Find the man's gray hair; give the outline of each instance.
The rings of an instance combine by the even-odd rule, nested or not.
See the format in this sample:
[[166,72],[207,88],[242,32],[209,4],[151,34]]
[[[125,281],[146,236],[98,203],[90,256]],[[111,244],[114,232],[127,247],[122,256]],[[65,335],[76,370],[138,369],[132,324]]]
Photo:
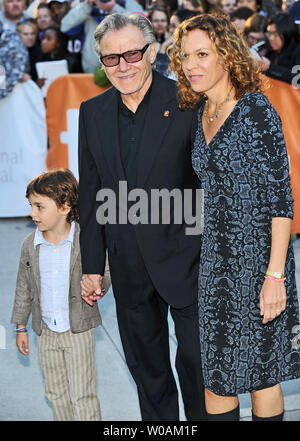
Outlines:
[[109,15],[97,26],[94,36],[95,41],[94,46],[96,52],[100,57],[100,41],[107,31],[112,30],[116,31],[130,25],[136,26],[137,28],[141,30],[144,36],[146,43],[150,44],[155,41],[155,37],[151,22],[144,16],[138,13],[128,15],[116,13]]

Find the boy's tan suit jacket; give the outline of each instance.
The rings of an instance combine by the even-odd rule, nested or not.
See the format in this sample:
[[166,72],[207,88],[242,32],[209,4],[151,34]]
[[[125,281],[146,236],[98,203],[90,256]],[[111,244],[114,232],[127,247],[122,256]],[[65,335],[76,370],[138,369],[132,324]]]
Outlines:
[[[18,324],[26,325],[32,312],[32,329],[40,336],[42,331],[41,292],[39,265],[39,244],[34,249],[34,238],[35,232],[31,232],[24,240],[22,246],[16,285],[16,291],[11,322]],[[81,287],[80,283],[82,275],[81,256],[79,242],[79,226],[76,222],[75,227],[73,245],[71,248],[70,267],[69,304],[69,318],[71,331],[75,333],[86,331],[101,324],[101,317],[96,303],[92,306],[88,305],[81,297]],[[111,283],[108,264],[106,263],[104,279],[104,287],[107,291]]]

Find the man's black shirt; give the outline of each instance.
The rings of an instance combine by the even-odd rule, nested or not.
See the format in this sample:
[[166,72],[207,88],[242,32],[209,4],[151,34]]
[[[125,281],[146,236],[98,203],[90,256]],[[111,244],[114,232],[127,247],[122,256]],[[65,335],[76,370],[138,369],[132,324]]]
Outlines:
[[119,95],[118,117],[119,119],[119,142],[121,159],[127,180],[129,190],[135,188],[137,176],[137,162],[138,154],[146,117],[151,94],[153,80],[151,85],[137,109],[135,113],[126,107],[122,100],[121,95]]

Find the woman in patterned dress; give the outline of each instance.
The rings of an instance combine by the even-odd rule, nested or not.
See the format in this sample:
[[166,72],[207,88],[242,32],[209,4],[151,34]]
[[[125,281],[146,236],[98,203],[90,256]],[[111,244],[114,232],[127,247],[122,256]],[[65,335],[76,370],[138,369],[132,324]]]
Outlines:
[[294,257],[290,237],[293,214],[293,201],[290,186],[288,160],[279,116],[263,93],[264,81],[253,60],[247,46],[228,19],[224,17],[204,14],[185,21],[177,29],[171,53],[170,69],[175,71],[178,79],[179,101],[181,108],[199,105],[197,129],[192,154],[193,167],[198,176],[204,191],[204,226],[199,275],[199,315],[200,339],[208,416],[210,420],[239,420],[238,394],[251,392],[253,420],[283,420],[284,406],[280,382],[300,377],[300,358],[299,345],[293,343],[299,322],[298,300],[296,291]]

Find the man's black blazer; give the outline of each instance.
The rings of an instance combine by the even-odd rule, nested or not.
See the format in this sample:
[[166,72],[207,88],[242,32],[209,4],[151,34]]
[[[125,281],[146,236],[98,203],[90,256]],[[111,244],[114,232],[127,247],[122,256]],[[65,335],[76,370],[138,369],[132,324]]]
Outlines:
[[[131,283],[137,276],[137,268],[136,243],[152,281],[158,292],[167,303],[176,308],[180,308],[193,304],[197,299],[197,286],[199,257],[201,241],[200,235],[185,235],[186,223],[172,225],[173,212],[170,225],[160,223],[155,225],[149,224],[99,225],[96,219],[96,212],[100,203],[95,201],[98,190],[106,188],[113,190],[116,195],[116,207],[118,212],[119,181],[126,181],[120,156],[118,128],[118,91],[113,87],[101,94],[81,104],[79,119],[79,182],[80,238],[83,273],[90,274],[103,274],[107,248],[114,296],[121,303],[133,307],[138,301]],[[137,187],[145,190],[150,197],[151,189],[180,189],[183,194],[184,189],[199,189],[197,178],[191,166],[192,127],[196,112],[190,109],[180,112],[176,98],[176,83],[153,71],[153,83],[147,115],[141,143],[138,150],[137,171]]]

